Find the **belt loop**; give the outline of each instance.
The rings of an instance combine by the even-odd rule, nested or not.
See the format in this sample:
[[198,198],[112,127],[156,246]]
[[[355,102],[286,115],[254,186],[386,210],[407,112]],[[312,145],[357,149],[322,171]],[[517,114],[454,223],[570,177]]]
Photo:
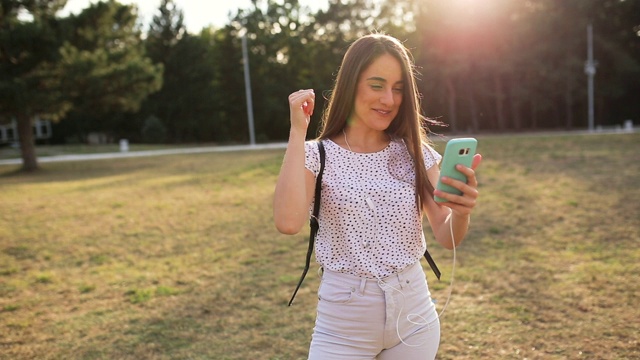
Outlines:
[[367,280],[366,278],[362,278],[360,281],[360,286],[358,295],[360,296],[364,296],[365,287],[366,287]]

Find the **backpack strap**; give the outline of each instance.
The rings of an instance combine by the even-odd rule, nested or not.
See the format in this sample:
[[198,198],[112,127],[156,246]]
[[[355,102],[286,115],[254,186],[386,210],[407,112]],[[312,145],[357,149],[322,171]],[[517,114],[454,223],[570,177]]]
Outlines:
[[424,256],[427,262],[432,270],[436,276],[439,281],[441,277],[441,273],[432,257],[428,251],[429,250],[425,250]]
[[[298,291],[307,273],[310,266],[311,255],[313,254],[315,240],[319,227],[318,219],[319,213],[321,194],[321,183],[325,162],[325,150],[322,141],[318,141],[318,145],[320,158],[320,169],[316,179],[315,189],[313,214],[310,218],[310,230],[309,241],[304,270],[291,298],[288,306],[291,306]],[[424,257],[439,281],[441,277],[441,273],[429,252],[425,249]]]
[[308,248],[306,256],[306,262],[304,270],[288,305],[291,306],[296,295],[308,271],[310,264],[311,256],[313,252],[315,239],[319,228],[318,218],[319,214],[321,194],[321,182],[325,161],[325,150],[322,141],[318,141],[318,145],[320,158],[320,169],[316,179],[313,215],[310,218],[310,231]]

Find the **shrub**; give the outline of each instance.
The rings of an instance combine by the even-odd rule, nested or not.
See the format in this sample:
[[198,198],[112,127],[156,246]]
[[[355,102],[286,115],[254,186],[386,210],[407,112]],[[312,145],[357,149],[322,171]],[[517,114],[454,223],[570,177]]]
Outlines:
[[142,134],[143,142],[148,143],[163,143],[166,139],[167,132],[166,127],[161,120],[151,114],[144,122],[142,129]]

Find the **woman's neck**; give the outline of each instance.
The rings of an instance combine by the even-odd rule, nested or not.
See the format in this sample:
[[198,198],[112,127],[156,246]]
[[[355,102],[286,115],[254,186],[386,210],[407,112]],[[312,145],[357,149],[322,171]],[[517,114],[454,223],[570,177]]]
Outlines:
[[389,135],[384,132],[370,129],[363,129],[352,126],[346,126],[340,133],[335,136],[332,140],[341,146],[353,152],[360,153],[368,153],[377,152],[387,147],[390,141]]

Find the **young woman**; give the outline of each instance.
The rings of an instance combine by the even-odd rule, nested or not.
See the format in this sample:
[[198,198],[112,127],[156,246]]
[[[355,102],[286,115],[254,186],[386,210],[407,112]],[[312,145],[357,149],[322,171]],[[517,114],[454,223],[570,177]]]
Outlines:
[[[356,40],[345,54],[322,121],[319,141],[323,141],[326,152],[316,248],[316,258],[323,270],[318,296],[317,316],[308,359],[336,359],[434,359],[439,345],[440,325],[420,261],[426,249],[422,228],[423,213],[427,218],[437,241],[449,250],[460,244],[467,232],[470,216],[478,198],[477,182],[474,170],[480,163],[482,156],[476,155],[472,167],[457,167],[467,178],[467,183],[451,179],[442,181],[462,191],[459,196],[433,190],[439,175],[438,163],[441,158],[427,143],[412,60],[408,51],[398,40],[387,35],[371,34]],[[306,141],[308,124],[315,107],[314,90],[301,90],[289,95],[291,128],[288,145],[275,191],[274,204],[274,220],[278,231],[287,234],[297,234],[308,220],[314,194],[315,180],[320,167],[318,146],[315,141]],[[449,202],[435,203],[434,195],[445,198]]]

